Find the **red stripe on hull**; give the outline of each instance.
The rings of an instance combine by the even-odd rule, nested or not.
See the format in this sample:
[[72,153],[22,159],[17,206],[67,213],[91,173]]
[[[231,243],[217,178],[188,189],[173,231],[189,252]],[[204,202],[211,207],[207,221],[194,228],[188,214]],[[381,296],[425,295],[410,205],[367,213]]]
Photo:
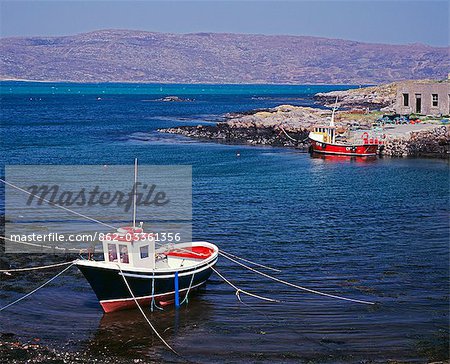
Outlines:
[[311,140],[312,150],[318,153],[339,155],[356,156],[373,156],[377,155],[378,145],[376,144],[350,145],[343,145],[323,143]]
[[[133,299],[119,299],[112,301],[100,301],[100,304],[104,312],[107,313],[129,309],[132,309],[137,307]],[[155,301],[158,305],[163,306],[174,304],[174,294],[170,294],[156,297]],[[146,297],[144,298],[136,298],[140,306],[144,307],[151,305],[152,297]],[[180,292],[180,299],[184,298],[185,293]]]
[[[129,309],[137,307],[134,300],[115,300],[117,301],[101,302],[100,301],[100,305],[101,305],[104,312],[107,313],[123,310]],[[141,306],[149,306],[151,303],[151,298],[144,298],[142,299],[137,299],[137,300]]]

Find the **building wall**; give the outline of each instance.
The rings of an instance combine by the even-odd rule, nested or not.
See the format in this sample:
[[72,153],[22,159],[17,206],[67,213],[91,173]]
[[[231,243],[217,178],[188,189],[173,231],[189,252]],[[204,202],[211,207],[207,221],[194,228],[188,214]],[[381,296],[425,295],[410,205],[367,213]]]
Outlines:
[[[397,113],[402,114],[412,114],[410,113],[426,115],[450,115],[450,82],[446,82],[412,83],[404,85],[399,85],[397,91],[396,104],[395,109]],[[433,107],[432,103],[432,94],[438,94],[438,105]],[[416,108],[417,104],[416,95],[420,95],[421,110],[419,113]],[[409,106],[404,106],[404,98],[403,94],[407,94],[409,97]]]

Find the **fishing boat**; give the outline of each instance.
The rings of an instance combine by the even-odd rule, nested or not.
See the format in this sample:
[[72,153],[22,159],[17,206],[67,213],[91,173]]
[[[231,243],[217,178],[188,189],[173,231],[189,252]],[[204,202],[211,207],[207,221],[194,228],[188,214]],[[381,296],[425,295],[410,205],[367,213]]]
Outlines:
[[310,132],[308,136],[311,144],[311,152],[316,153],[334,155],[354,156],[361,157],[369,157],[377,155],[378,148],[381,143],[378,139],[369,138],[368,132],[363,133],[362,138],[360,142],[346,143],[348,142],[336,142],[336,128],[334,122],[334,117],[337,106],[333,108],[331,120],[329,125],[319,125],[314,127],[313,131]]
[[[134,203],[132,226],[122,227],[113,233],[105,234],[102,239],[103,260],[79,259],[74,263],[79,269],[87,280],[95,293],[104,312],[111,312],[136,307],[136,303],[142,306],[155,305],[165,306],[171,304],[180,305],[180,298],[185,298],[192,292],[206,283],[209,278],[218,259],[219,250],[217,246],[208,242],[170,243],[160,246],[158,240],[159,234],[145,233],[142,224],[136,227],[136,203]],[[135,168],[135,187],[137,179],[137,162]]]
[[[212,268],[218,260],[218,248],[213,244],[206,242],[199,242],[171,244],[155,249],[155,235],[144,233],[142,227],[125,227],[112,234],[112,238],[104,239],[102,243],[103,247],[104,260],[99,261],[78,259],[75,264],[83,274],[91,286],[97,297],[102,308],[105,313],[136,307],[135,299],[143,306],[147,306],[153,303],[161,305],[179,304],[179,299],[184,297],[197,288],[205,284],[212,272]],[[134,299],[128,289],[127,283],[135,297]]]

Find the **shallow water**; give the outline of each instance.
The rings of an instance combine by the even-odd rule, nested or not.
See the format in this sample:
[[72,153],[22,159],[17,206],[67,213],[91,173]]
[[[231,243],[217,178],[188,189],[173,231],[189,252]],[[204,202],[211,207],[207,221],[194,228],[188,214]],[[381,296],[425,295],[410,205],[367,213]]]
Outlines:
[[[446,161],[419,159],[378,159],[366,162],[344,158],[313,158],[296,150],[223,145],[199,142],[178,136],[158,134],[156,128],[216,121],[223,113],[290,103],[311,106],[313,93],[334,88],[318,86],[188,86],[140,85],[137,93],[127,85],[63,85],[1,83],[1,136],[0,157],[3,164],[130,164],[136,155],[141,164],[187,164],[193,166],[193,210],[195,239],[212,241],[225,250],[283,270],[277,276],[303,286],[349,297],[377,302],[376,307],[348,303],[293,290],[246,271],[221,258],[217,267],[232,282],[255,293],[279,299],[282,303],[266,303],[242,296],[245,306],[237,300],[233,290],[214,275],[209,284],[178,311],[171,308],[149,314],[164,338],[188,359],[198,362],[298,362],[416,360],[420,362],[448,358],[449,166]],[[69,349],[170,361],[184,361],[168,353],[134,310],[103,315],[94,295],[80,273],[74,268],[61,279],[1,314],[0,332],[12,332],[25,339],[39,337],[45,343]],[[56,271],[0,277],[0,305],[5,304],[52,276]],[[173,94],[191,98],[193,102],[169,103],[149,100]],[[27,257],[20,257],[13,263],[19,266],[31,264]],[[51,86],[66,90],[53,96]],[[38,261],[46,262],[54,258],[45,256]]]

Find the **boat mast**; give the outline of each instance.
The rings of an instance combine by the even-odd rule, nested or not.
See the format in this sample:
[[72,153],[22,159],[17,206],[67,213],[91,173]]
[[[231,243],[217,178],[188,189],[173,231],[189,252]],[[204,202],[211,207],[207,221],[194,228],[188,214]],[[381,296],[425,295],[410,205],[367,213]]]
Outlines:
[[334,106],[332,110],[332,114],[330,124],[330,133],[332,136],[332,143],[335,143],[335,128],[334,130],[335,125],[334,121],[335,115],[335,113],[338,107],[338,97],[336,97],[335,105]]
[[136,228],[136,209],[137,191],[137,180],[138,166],[138,162],[137,158],[135,158],[134,169],[134,184],[133,189],[134,193],[133,200],[133,229]]

